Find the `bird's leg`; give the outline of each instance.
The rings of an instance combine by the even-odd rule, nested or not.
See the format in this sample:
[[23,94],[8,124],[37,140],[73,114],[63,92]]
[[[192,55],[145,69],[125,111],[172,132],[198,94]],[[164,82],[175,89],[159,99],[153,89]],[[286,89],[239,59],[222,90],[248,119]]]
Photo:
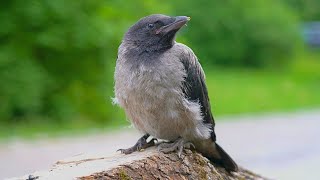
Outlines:
[[192,145],[193,149],[194,148],[196,147],[192,144],[193,143],[187,142],[182,138],[181,137],[171,143],[162,143],[158,145],[158,151],[166,153],[172,152],[177,150],[179,158],[181,158],[181,155],[184,148],[190,149]]
[[125,149],[120,149],[116,150],[119,151],[124,154],[130,154],[136,151],[142,151],[140,150],[145,149],[147,148],[155,145],[155,141],[156,141],[158,140],[154,138],[152,139],[148,142],[147,143],[147,139],[150,135],[148,134],[146,134],[140,138],[136,143],[135,145],[129,148]]

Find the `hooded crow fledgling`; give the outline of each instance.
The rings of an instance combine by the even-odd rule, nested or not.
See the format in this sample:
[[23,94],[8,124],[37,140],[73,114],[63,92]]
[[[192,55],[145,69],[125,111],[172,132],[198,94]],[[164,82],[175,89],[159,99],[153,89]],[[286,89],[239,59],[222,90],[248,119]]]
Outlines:
[[203,70],[192,50],[185,45],[175,41],[175,35],[180,28],[188,22],[190,18],[185,16],[170,17],[163,15],[157,14],[142,18],[127,31],[118,50],[118,57],[115,72],[115,100],[125,111],[127,116],[135,127],[144,134],[133,147],[126,149],[119,149],[122,153],[127,154],[154,145],[154,139],[147,143],[148,136],[169,141],[171,143],[163,143],[158,145],[159,151],[165,152],[178,151],[179,158],[183,149],[192,145],[199,152],[212,161],[221,165],[228,171],[237,171],[238,167],[232,159],[216,142],[216,137],[214,129],[215,123],[211,112],[209,99]]

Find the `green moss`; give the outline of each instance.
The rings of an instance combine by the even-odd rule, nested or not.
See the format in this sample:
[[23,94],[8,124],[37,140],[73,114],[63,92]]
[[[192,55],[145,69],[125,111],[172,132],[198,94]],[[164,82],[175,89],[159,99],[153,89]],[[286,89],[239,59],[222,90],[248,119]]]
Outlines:
[[131,179],[123,169],[121,169],[118,174],[120,180],[131,180]]
[[203,180],[207,179],[207,173],[204,169],[204,168],[207,164],[207,163],[202,157],[197,154],[194,153],[193,155],[195,163],[199,165],[199,167],[198,165],[195,169],[196,172],[198,172],[198,179]]
[[195,158],[196,163],[200,165],[202,167],[203,167],[208,163],[203,159],[201,159],[203,158],[198,155],[196,155]]
[[206,180],[207,178],[207,173],[204,169],[200,168],[198,170],[199,179],[202,180]]

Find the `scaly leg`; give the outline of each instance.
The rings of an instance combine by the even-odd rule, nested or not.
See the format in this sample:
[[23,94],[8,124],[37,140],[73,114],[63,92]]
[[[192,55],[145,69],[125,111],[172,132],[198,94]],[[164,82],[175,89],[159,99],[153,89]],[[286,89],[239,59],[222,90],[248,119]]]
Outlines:
[[177,150],[179,158],[181,158],[181,155],[184,148],[190,149],[192,145],[193,149],[194,148],[196,147],[192,144],[193,143],[187,142],[182,138],[181,137],[171,143],[162,143],[158,145],[158,151],[166,153],[172,152]]
[[142,151],[140,150],[145,149],[147,148],[155,145],[155,141],[156,141],[158,140],[154,138],[152,139],[148,142],[147,143],[147,139],[150,135],[148,134],[146,134],[140,138],[135,145],[129,148],[125,149],[120,149],[116,150],[119,151],[124,154],[130,154],[136,151]]

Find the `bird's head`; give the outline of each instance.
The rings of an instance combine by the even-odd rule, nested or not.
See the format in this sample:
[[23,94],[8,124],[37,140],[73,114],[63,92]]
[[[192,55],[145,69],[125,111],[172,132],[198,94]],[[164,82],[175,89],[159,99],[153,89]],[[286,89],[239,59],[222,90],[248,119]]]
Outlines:
[[158,14],[153,15],[147,16],[141,19],[136,23],[132,26],[129,29],[125,35],[124,42],[126,42],[134,45],[135,47],[142,48],[146,51],[155,51],[164,50],[169,48],[173,45],[175,38],[176,32],[191,19],[186,16],[182,16],[172,17],[164,15]]

